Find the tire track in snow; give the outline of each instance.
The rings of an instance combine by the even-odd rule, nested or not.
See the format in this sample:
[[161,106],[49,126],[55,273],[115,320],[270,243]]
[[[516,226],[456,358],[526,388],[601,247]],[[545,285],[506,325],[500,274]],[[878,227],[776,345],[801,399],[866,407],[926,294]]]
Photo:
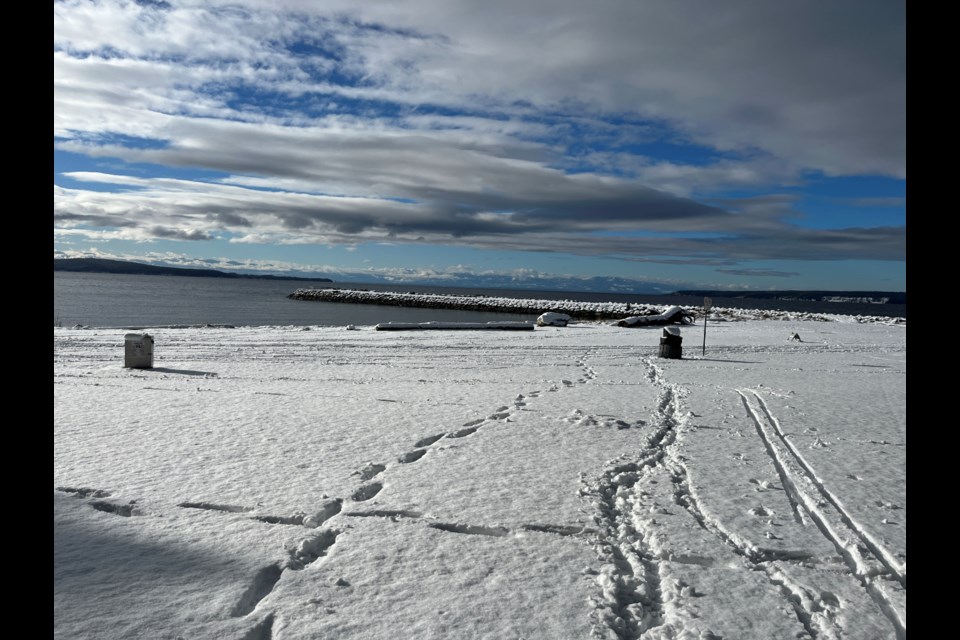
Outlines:
[[746,412],[756,425],[758,434],[763,442],[772,462],[783,480],[784,489],[801,505],[805,508],[820,531],[837,550],[844,562],[862,586],[892,624],[899,640],[906,640],[905,611],[900,611],[875,580],[890,576],[905,589],[905,581],[883,561],[881,554],[873,552],[843,509],[834,504],[822,484],[791,446],[757,394],[750,392],[762,409],[757,411],[746,392],[738,389]]

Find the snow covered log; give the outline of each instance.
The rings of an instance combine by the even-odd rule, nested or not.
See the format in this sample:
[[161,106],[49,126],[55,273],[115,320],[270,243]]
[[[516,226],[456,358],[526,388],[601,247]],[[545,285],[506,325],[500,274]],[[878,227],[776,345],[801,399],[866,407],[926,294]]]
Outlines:
[[477,323],[439,322],[411,323],[395,323],[390,322],[377,324],[374,328],[379,331],[428,330],[534,330],[536,325],[526,322],[499,322]]
[[553,312],[546,312],[538,317],[536,322],[537,326],[554,326],[565,327],[571,319],[570,315]]
[[662,313],[654,315],[628,317],[617,322],[617,326],[622,327],[631,327],[654,326],[673,324],[689,324],[693,322],[695,317],[694,313],[687,311],[678,306],[674,306],[669,308]]

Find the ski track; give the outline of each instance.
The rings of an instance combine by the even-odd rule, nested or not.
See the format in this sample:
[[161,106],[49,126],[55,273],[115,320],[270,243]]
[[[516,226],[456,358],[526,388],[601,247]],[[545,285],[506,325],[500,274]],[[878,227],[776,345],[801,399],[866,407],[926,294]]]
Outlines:
[[[744,570],[759,571],[792,608],[805,633],[812,639],[841,637],[842,632],[820,600],[810,596],[808,590],[790,581],[779,569],[779,562],[804,561],[808,555],[800,553],[774,553],[759,549],[727,529],[721,522],[705,514],[690,483],[684,459],[676,450],[677,435],[685,424],[686,416],[682,401],[684,392],[680,386],[667,383],[659,367],[648,358],[644,358],[650,382],[660,390],[654,429],[632,460],[621,456],[597,481],[581,490],[581,494],[592,497],[597,511],[595,522],[601,529],[597,545],[599,557],[605,563],[596,581],[601,593],[595,601],[594,637],[628,640],[659,636],[658,631],[673,637],[684,632],[683,612],[672,608],[664,596],[665,584],[677,582],[665,570],[641,520],[631,516],[641,508],[645,492],[639,490],[637,484],[655,473],[663,473],[671,480],[673,503],[685,510],[701,529],[717,539],[738,557]],[[713,558],[686,557],[669,559],[675,562],[712,566]]]
[[[906,640],[905,612],[900,611],[877,582],[891,578],[906,590],[905,576],[897,572],[895,563],[889,562],[889,552],[873,542],[842,507],[788,440],[782,429],[758,394],[737,389],[748,415],[754,422],[771,460],[782,480],[784,488],[795,502],[803,506],[823,536],[834,546],[849,569],[894,627],[898,640]],[[759,412],[751,401],[751,396],[761,408]]]
[[772,414],[762,397],[755,392],[751,392],[758,402],[767,420],[773,427],[778,437],[793,455],[800,466],[827,501],[836,509],[845,525],[856,532],[863,543],[898,581],[905,590],[906,587],[906,573],[904,568],[896,559],[895,555],[891,552],[850,515],[841,502],[825,485],[799,451],[787,437],[778,420]]

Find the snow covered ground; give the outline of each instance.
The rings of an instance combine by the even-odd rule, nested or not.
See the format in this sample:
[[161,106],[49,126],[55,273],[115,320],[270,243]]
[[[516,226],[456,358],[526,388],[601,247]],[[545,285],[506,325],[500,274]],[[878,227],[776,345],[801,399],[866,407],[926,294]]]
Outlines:
[[155,369],[124,369],[122,329],[54,329],[54,637],[59,638],[418,639],[747,638],[906,638],[906,328],[891,324],[749,320],[711,324],[701,358],[702,325],[683,328],[684,360],[657,358],[661,328],[619,328],[598,323],[538,328],[531,332],[376,332],[373,327],[300,329],[288,327],[155,329]]

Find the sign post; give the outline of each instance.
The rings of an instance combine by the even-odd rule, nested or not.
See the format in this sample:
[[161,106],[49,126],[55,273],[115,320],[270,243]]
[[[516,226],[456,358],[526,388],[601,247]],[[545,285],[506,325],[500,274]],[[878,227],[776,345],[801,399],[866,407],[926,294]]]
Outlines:
[[704,312],[704,332],[703,339],[702,356],[705,356],[705,344],[706,338],[707,320],[707,316],[712,306],[712,299],[708,297],[705,297],[703,306]]

